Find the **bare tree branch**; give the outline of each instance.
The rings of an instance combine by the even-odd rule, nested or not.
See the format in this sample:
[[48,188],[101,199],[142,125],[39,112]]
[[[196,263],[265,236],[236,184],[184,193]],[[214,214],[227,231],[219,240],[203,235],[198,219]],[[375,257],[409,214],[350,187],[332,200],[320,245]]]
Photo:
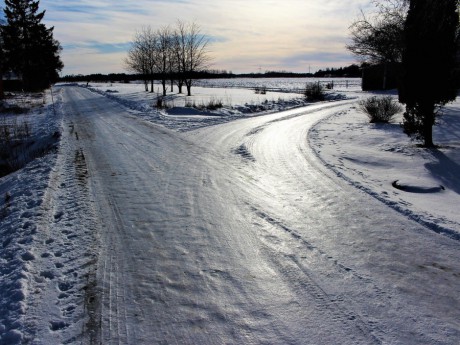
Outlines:
[[377,11],[374,15],[367,15],[361,12],[361,17],[350,26],[351,43],[347,45],[347,49],[357,56],[361,61],[373,64],[390,63],[400,62],[402,57],[404,24],[408,9],[406,0],[387,0],[383,2],[373,1]]

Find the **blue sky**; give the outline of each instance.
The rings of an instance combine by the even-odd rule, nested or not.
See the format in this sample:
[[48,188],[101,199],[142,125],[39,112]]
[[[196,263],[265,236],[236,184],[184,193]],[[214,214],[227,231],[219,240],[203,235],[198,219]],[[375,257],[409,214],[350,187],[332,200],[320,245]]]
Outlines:
[[211,38],[210,53],[213,63],[211,68],[229,70],[237,73],[273,70],[286,70],[298,72],[307,72],[310,66],[312,71],[322,68],[344,66],[355,62],[354,57],[344,48],[348,38],[348,28],[351,22],[357,18],[361,9],[366,10],[370,8],[371,0],[168,0],[40,0],[41,9],[46,9],[45,24],[55,27],[55,36],[64,48],[62,55],[65,66],[63,74],[126,72],[123,61],[133,36],[138,29],[150,25],[153,29],[174,23],[179,19],[185,21],[193,21],[200,25],[202,32]]

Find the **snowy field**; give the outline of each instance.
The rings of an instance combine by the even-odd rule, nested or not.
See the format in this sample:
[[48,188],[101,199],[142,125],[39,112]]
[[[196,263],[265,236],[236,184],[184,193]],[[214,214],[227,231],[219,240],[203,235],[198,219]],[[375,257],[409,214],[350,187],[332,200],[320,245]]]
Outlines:
[[[308,79],[281,79],[278,85],[276,79],[241,79],[226,79],[210,81],[201,80],[196,82],[197,86],[192,87],[192,96],[188,97],[184,94],[178,94],[177,86],[173,86],[174,92],[170,91],[169,84],[167,97],[160,96],[161,84],[155,84],[154,93],[145,92],[143,83],[124,84],[118,83],[90,83],[88,86],[91,90],[112,98],[132,110],[136,111],[147,120],[162,124],[174,130],[185,131],[215,124],[232,121],[238,118],[261,115],[307,105],[309,104],[302,95]],[[327,92],[328,98],[330,100],[346,97],[342,87],[341,91],[333,90]],[[159,111],[152,111],[156,106],[159,96],[164,100],[165,108]],[[265,94],[256,93],[255,88],[270,85]],[[356,90],[357,80],[351,79],[347,81],[353,86],[348,91]],[[344,86],[347,80],[337,79],[336,84]],[[211,105],[217,103],[223,105],[216,109],[209,109]],[[318,82],[318,79],[312,79],[311,82]],[[186,92],[185,85],[182,92]]]
[[199,86],[215,88],[239,88],[248,89],[265,88],[270,91],[288,92],[297,93],[302,93],[307,83],[315,83],[319,82],[322,86],[331,85],[337,91],[346,92],[361,91],[361,78],[278,78],[237,78],[235,79],[210,79],[197,81],[197,85]]
[[[369,124],[366,116],[357,110],[356,100],[371,95],[350,87],[329,92],[328,102],[309,104],[296,91],[299,86],[265,82],[268,91],[264,96],[253,91],[255,85],[241,79],[238,84],[205,84],[192,88],[192,97],[168,93],[165,109],[156,110],[157,95],[144,92],[142,84],[92,84],[80,87],[80,106],[74,95],[70,106],[70,86],[55,86],[52,107],[50,90],[44,98],[45,105],[35,105],[27,114],[5,114],[3,123],[28,121],[34,147],[45,147],[44,151],[24,167],[0,179],[0,344],[79,343],[98,340],[95,316],[109,309],[102,337],[118,333],[118,339],[129,339],[129,328],[135,324],[134,309],[110,310],[109,303],[121,303],[118,299],[130,297],[132,287],[127,283],[107,297],[99,297],[100,290],[109,286],[95,287],[103,278],[112,285],[135,267],[116,258],[119,242],[93,230],[111,228],[100,218],[101,200],[93,192],[107,188],[114,193],[105,203],[113,205],[121,202],[136,176],[128,176],[135,165],[129,161],[130,155],[140,161],[144,151],[127,152],[126,143],[113,139],[125,155],[117,171],[103,170],[100,176],[88,168],[95,165],[104,170],[105,161],[88,157],[89,148],[96,138],[90,129],[74,125],[76,108],[86,105],[88,115],[97,103],[87,103],[87,91],[114,101],[128,116],[111,103],[103,120],[121,133],[133,118],[147,131],[178,141],[178,149],[185,152],[192,142],[197,145],[191,155],[198,157],[201,170],[189,169],[205,190],[220,191],[227,194],[203,196],[187,189],[195,186],[186,180],[186,171],[163,179],[172,187],[183,184],[183,194],[169,200],[167,190],[154,214],[162,218],[161,210],[177,216],[177,222],[165,219],[143,219],[142,209],[126,201],[127,210],[118,209],[114,220],[125,212],[133,218],[113,225],[143,229],[150,222],[159,222],[171,230],[185,229],[189,218],[182,213],[195,214],[198,220],[190,221],[190,231],[183,234],[191,244],[196,243],[205,248],[199,263],[211,264],[204,257],[212,254],[195,236],[202,236],[208,216],[213,216],[211,223],[223,223],[226,219],[219,212],[226,211],[216,206],[206,214],[205,211],[173,209],[175,201],[187,209],[187,198],[198,198],[204,206],[228,202],[235,232],[239,225],[246,230],[255,228],[255,234],[264,240],[266,250],[247,254],[254,238],[244,234],[239,240],[223,236],[213,240],[223,248],[231,244],[241,257],[224,251],[219,260],[196,276],[193,273],[192,249],[179,242],[172,244],[180,252],[175,256],[158,248],[148,254],[161,259],[165,282],[174,283],[177,262],[183,262],[184,286],[170,286],[177,300],[165,300],[172,310],[185,312],[193,321],[191,329],[206,328],[205,319],[218,311],[206,310],[202,301],[183,309],[189,298],[211,291],[225,300],[225,293],[240,293],[241,301],[228,300],[222,323],[208,339],[189,333],[190,339],[211,343],[238,329],[231,343],[238,339],[270,342],[271,338],[299,344],[304,326],[312,333],[312,341],[319,341],[326,333],[331,340],[343,338],[343,343],[457,344],[460,338],[460,326],[458,322],[459,257],[443,257],[441,250],[457,254],[460,240],[460,100],[448,105],[438,127],[435,128],[434,141],[441,146],[435,150],[423,150],[402,133],[401,116],[389,125]],[[312,183],[319,183],[330,195],[317,195],[312,188],[312,201],[303,198],[303,191],[292,192],[280,183],[297,186],[295,177],[301,180],[303,155],[281,162],[291,169],[274,169],[278,162],[265,155],[263,147],[284,148],[281,141],[271,141],[268,123],[285,123],[277,118],[277,112],[293,109],[283,119],[294,119],[281,133],[292,133],[291,148],[310,149],[325,168],[326,181],[311,172]],[[302,232],[302,222],[291,217],[305,211],[301,207],[335,208],[343,196],[351,210],[348,220],[351,227],[340,236],[320,240],[321,234]],[[289,322],[309,304],[296,299],[299,295],[288,297],[281,291],[300,292],[304,289],[323,300],[306,320],[315,323],[292,328]],[[408,228],[398,235],[389,227],[387,236],[378,232],[391,212],[382,210],[381,205],[396,210],[395,224],[406,224],[408,218],[421,226]],[[249,256],[254,262],[267,253],[273,264],[284,269],[279,272],[268,267],[230,268],[234,255],[235,262],[243,263],[242,257]],[[268,310],[249,311],[248,300],[260,294],[259,307],[265,305],[263,292],[272,291],[277,297]],[[348,190],[344,191],[343,181],[359,196],[363,192],[377,201],[368,204],[380,209],[376,214],[362,203],[354,205]],[[241,135],[242,145],[232,147],[236,143],[231,136],[238,132],[237,120],[254,118],[253,130]],[[351,229],[361,234],[352,215],[366,213],[369,238],[355,239]],[[169,154],[171,168],[189,168],[187,156],[180,156],[171,148],[157,146]],[[376,246],[382,252],[366,253],[363,258],[351,250],[361,242]],[[252,200],[251,206],[233,194],[234,178],[247,188],[244,200]],[[143,166],[161,182],[163,167],[153,160]],[[163,287],[159,274],[152,283],[146,280],[137,288],[146,292]],[[392,258],[394,246],[418,253],[405,263],[398,255]],[[307,278],[298,276],[291,263],[283,259],[300,255],[309,265],[295,261]],[[286,303],[285,325],[267,321]],[[160,328],[175,333],[165,321],[187,316],[168,316],[166,307],[161,314],[166,319],[157,321]],[[286,285],[278,292],[274,284],[278,275],[295,285],[292,291]],[[312,124],[307,133],[302,131],[302,116],[312,113]],[[218,109],[196,109],[189,106],[217,102],[224,106]],[[265,205],[281,189],[285,203]],[[251,277],[253,288],[240,286],[235,277]],[[212,157],[228,157],[224,153],[232,153],[232,161],[218,163],[211,160]],[[255,218],[238,218],[242,209],[251,208]],[[349,294],[342,294],[333,282],[346,282]],[[326,332],[320,322],[339,326],[336,332]],[[53,149],[53,139],[59,131],[62,134],[58,150]],[[181,134],[179,137],[157,129],[158,124]],[[308,272],[311,268],[325,263],[322,274]],[[118,179],[124,184],[104,186],[104,180]],[[283,327],[296,331],[284,338],[275,338],[283,333]],[[317,224],[335,224],[331,215]],[[198,282],[208,284],[209,291],[192,285]],[[396,181],[407,189],[404,192],[391,186]],[[383,272],[378,280],[371,278],[373,270]],[[264,201],[260,195],[252,194],[258,189],[267,194]],[[95,266],[99,254],[105,266]],[[136,336],[152,335],[146,328]],[[146,258],[135,259],[141,268]],[[251,137],[264,131],[257,142]],[[222,177],[216,178],[210,171],[220,172]],[[102,298],[102,307],[97,306],[98,298]],[[271,165],[277,179],[269,173]],[[413,296],[423,296],[421,303]],[[246,318],[250,324],[238,323]],[[259,161],[262,167],[251,167]],[[144,190],[135,191],[142,197]],[[177,329],[176,340],[181,339]]]

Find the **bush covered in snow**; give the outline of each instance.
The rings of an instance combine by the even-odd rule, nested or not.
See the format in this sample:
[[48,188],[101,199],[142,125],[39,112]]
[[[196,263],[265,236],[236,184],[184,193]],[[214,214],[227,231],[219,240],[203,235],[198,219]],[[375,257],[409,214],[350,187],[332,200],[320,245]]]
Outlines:
[[314,82],[316,83],[307,83],[304,93],[308,101],[321,101],[325,100],[325,98],[324,87],[318,82]]
[[359,109],[367,115],[371,123],[387,123],[391,121],[395,115],[403,110],[402,106],[395,101],[391,96],[385,96],[381,97],[373,96],[359,102]]

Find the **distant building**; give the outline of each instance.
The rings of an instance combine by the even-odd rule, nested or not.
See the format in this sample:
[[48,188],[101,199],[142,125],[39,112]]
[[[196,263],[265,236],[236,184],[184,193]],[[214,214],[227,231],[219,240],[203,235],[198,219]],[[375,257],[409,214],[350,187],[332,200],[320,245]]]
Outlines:
[[375,65],[363,67],[362,76],[362,91],[386,90],[394,89],[398,87],[399,73],[400,68],[398,64],[392,63],[394,64],[379,65]]
[[11,72],[7,72],[2,75],[3,92],[4,91],[21,91],[23,87],[22,86],[22,81],[15,73]]

